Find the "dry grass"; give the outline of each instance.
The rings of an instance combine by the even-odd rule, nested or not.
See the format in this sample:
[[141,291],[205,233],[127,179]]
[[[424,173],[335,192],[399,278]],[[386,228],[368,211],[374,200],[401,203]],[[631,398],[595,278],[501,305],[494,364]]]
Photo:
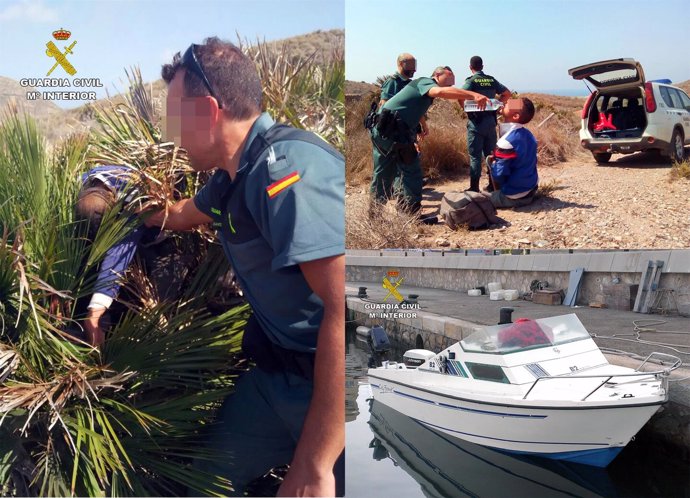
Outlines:
[[680,180],[684,179],[686,180],[690,180],[690,160],[687,159],[679,163],[673,163],[669,175],[669,181],[671,182]]
[[346,175],[348,183],[358,185],[370,182],[373,164],[371,140],[367,131],[363,126],[363,120],[369,110],[371,102],[378,99],[372,94],[354,97],[346,96],[345,107],[346,111],[345,126],[345,141]]
[[457,127],[442,127],[431,124],[429,135],[420,142],[420,148],[424,175],[433,181],[442,181],[465,176],[469,171],[469,155],[467,151],[466,140]]
[[552,179],[545,182],[540,182],[537,195],[541,197],[550,197],[552,193],[558,189],[560,185],[560,181],[556,179]]
[[[466,130],[467,118],[455,102],[438,99],[428,113],[430,133],[420,144],[423,174],[437,183],[467,176],[469,172],[469,159],[466,143]],[[528,126],[538,140],[538,163],[540,167],[547,167],[571,159],[580,152],[578,133],[580,122],[579,114],[584,102],[582,98],[534,94],[525,94],[535,103],[536,113],[534,118]],[[346,96],[346,134],[347,180],[349,185],[361,185],[370,181],[372,168],[372,154],[370,137],[361,124],[372,100],[378,101],[378,90],[360,95],[352,93]],[[537,126],[553,113],[553,114],[541,127]]]
[[383,205],[372,203],[370,196],[365,192],[359,192],[346,195],[346,248],[351,249],[371,249],[413,247],[415,239],[420,235],[424,234],[424,226],[419,224],[416,217],[405,212],[395,209],[394,202]]

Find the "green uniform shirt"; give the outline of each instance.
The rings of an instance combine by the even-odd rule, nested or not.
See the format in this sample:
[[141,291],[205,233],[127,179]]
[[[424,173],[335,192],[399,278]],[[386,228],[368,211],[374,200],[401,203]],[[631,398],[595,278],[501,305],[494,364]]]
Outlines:
[[269,130],[274,122],[266,112],[256,119],[247,137],[235,178],[231,179],[226,171],[218,169],[194,198],[195,206],[212,219],[222,245],[254,314],[266,335],[272,342],[286,349],[314,353],[324,310],[323,301],[311,288],[299,267],[302,263],[343,254],[345,250],[344,231],[344,159],[340,155],[303,141],[287,140],[274,143],[251,162],[249,152],[254,139]]
[[482,71],[478,71],[466,79],[462,89],[473,91],[489,98],[495,98],[496,96],[501,94],[508,89],[493,77],[489,75],[485,75]]
[[411,80],[403,78],[403,76],[396,72],[392,77],[388,78],[383,84],[381,88],[381,100],[389,100],[403,89]]
[[401,118],[409,128],[410,130],[414,130],[433,102],[433,98],[429,97],[428,93],[430,89],[439,85],[431,77],[421,77],[410,82],[403,89],[384,104],[382,109],[387,109],[391,111],[397,111]]

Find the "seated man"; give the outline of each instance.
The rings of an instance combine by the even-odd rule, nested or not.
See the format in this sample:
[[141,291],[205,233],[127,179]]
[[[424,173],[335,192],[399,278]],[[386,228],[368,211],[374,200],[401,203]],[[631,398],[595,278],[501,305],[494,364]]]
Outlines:
[[527,98],[509,99],[501,111],[505,121],[501,126],[502,135],[497,143],[494,155],[487,158],[487,162],[490,166],[492,179],[496,190],[490,194],[492,203],[496,208],[506,208],[524,206],[532,202],[537,191],[538,182],[537,165],[537,141],[531,132],[523,126],[533,118],[535,111],[533,103]]

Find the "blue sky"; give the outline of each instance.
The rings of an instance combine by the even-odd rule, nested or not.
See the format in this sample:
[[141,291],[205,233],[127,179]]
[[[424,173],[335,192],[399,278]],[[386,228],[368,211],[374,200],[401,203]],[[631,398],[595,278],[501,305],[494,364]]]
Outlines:
[[[73,32],[68,42],[55,42],[60,50],[76,39],[77,43],[68,59],[78,71],[73,78],[100,78],[110,92],[123,88],[124,68],[139,64],[145,81],[159,79],[161,64],[169,62],[175,52],[184,50],[193,42],[201,42],[205,37],[215,35],[231,41],[237,41],[236,33],[252,41],[259,39],[274,40],[319,30],[344,28],[343,0],[196,0],[90,0],[0,0],[0,45],[3,54],[0,60],[0,75],[14,79],[44,77],[55,60],[45,55],[46,43],[53,40],[52,32],[61,27]],[[50,77],[68,77],[59,66]],[[55,102],[63,107],[73,107],[75,103]],[[99,98],[105,95],[105,88],[97,92]],[[75,91],[74,87],[60,90]]]
[[437,65],[449,65],[456,71],[458,83],[468,75],[469,57],[480,54],[484,60],[485,72],[494,76],[511,89],[516,91],[584,88],[584,84],[570,79],[566,69],[586,63],[613,58],[631,57],[641,62],[648,79],[669,78],[676,82],[690,80],[690,58],[687,54],[690,38],[687,22],[689,18],[686,0],[567,0],[433,0],[429,1],[391,0],[346,0],[346,76],[348,80],[373,82],[377,76],[394,73],[397,54],[410,51],[418,60],[417,76],[428,75]]

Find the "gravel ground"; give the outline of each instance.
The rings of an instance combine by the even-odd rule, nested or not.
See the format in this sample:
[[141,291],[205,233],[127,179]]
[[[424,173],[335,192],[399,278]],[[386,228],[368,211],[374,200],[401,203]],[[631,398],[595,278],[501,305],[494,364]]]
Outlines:
[[[506,223],[487,230],[470,231],[462,229],[453,232],[445,225],[415,227],[415,246],[421,248],[445,247],[454,248],[594,248],[629,249],[652,248],[690,248],[690,180],[682,179],[670,182],[670,164],[648,154],[639,153],[627,156],[615,156],[608,165],[598,166],[590,156],[582,153],[575,160],[540,169],[540,183],[556,185],[548,196],[536,199],[532,205],[522,208],[499,210],[498,214]],[[468,180],[429,184],[424,191],[423,214],[437,213],[443,193],[467,188]],[[482,187],[487,182],[483,176]]]

